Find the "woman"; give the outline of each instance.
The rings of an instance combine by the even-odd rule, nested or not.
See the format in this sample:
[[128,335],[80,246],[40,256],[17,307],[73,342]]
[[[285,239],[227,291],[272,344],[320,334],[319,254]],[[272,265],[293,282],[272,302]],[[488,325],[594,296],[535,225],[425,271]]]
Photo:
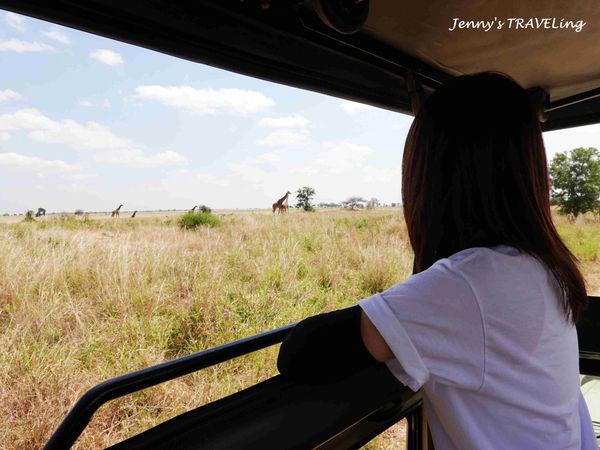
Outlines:
[[414,391],[422,388],[425,408],[436,450],[455,449],[597,449],[589,414],[579,387],[578,346],[575,324],[586,307],[587,297],[584,282],[574,257],[559,237],[551,219],[546,156],[537,114],[526,91],[510,79],[495,72],[456,77],[431,95],[417,114],[409,132],[404,151],[402,179],[404,214],[414,255],[414,274],[404,282],[363,300],[351,308],[311,317],[299,323],[282,344],[278,360],[280,373],[298,380],[313,382],[330,381],[373,364],[385,364],[392,374]]

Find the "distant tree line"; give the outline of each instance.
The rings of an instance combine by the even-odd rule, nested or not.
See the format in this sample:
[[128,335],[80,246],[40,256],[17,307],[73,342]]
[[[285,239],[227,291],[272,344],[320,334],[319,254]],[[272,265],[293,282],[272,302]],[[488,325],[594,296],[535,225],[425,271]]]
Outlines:
[[[371,209],[382,206],[390,206],[395,207],[401,205],[398,203],[392,203],[389,205],[382,204],[377,198],[373,197],[368,200],[359,196],[352,196],[338,203],[334,202],[322,202],[315,205],[320,208],[343,208],[351,210],[364,209],[362,208]],[[312,203],[312,199],[316,193],[315,189],[305,186],[296,190],[296,203],[295,207],[307,211],[314,211],[314,206]]]

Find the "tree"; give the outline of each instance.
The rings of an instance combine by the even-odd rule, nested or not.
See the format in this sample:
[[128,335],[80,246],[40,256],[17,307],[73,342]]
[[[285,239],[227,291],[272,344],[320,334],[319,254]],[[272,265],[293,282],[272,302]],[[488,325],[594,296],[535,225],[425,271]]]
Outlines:
[[367,201],[363,198],[358,196],[353,196],[351,197],[350,197],[346,200],[341,202],[342,206],[345,208],[349,209],[354,210],[357,208],[362,208]]
[[550,171],[552,186],[551,192],[552,202],[558,206],[560,212],[574,218],[589,211],[600,213],[600,152],[595,148],[577,148],[569,152],[558,153],[552,160]]
[[297,201],[296,208],[301,208],[307,211],[314,211],[314,208],[311,202],[312,198],[316,193],[314,189],[310,187],[306,187],[299,188],[296,193],[296,199]]
[[367,203],[367,209],[372,209],[376,207],[380,206],[380,201],[376,198],[372,197]]
[[341,205],[337,203],[333,202],[323,202],[316,205],[320,208],[339,208]]

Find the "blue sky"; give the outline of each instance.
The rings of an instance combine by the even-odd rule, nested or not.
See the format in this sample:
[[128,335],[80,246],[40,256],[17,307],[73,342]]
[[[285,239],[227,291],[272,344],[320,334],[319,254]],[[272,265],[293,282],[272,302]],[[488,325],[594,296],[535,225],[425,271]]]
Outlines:
[[[317,189],[316,202],[340,201],[350,196],[376,197],[387,203],[400,201],[400,166],[403,145],[412,117],[227,72],[52,24],[0,11],[0,214],[19,212],[43,206],[49,211],[110,210],[122,202],[125,210],[184,209],[202,203],[215,208],[266,208],[286,191],[307,185]],[[593,126],[545,134],[548,156],[579,146],[600,146],[600,126]]]

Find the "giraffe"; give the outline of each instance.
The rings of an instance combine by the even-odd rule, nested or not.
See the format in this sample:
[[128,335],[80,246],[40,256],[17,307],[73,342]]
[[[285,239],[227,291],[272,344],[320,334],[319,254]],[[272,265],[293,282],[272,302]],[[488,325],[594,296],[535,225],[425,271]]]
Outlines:
[[131,218],[135,218],[137,212],[138,212],[136,209],[131,216]]
[[188,211],[191,213],[195,212],[195,210],[199,207],[195,205],[191,210]]
[[282,203],[280,207],[280,213],[287,213],[288,211],[289,206],[288,203],[288,199],[286,196],[286,198]]
[[112,217],[119,217],[119,214],[121,207],[124,205],[120,204],[116,209],[112,211],[111,216]]
[[274,214],[277,210],[279,213],[287,211],[288,205],[288,196],[292,193],[288,190],[285,195],[272,205],[272,211]]

